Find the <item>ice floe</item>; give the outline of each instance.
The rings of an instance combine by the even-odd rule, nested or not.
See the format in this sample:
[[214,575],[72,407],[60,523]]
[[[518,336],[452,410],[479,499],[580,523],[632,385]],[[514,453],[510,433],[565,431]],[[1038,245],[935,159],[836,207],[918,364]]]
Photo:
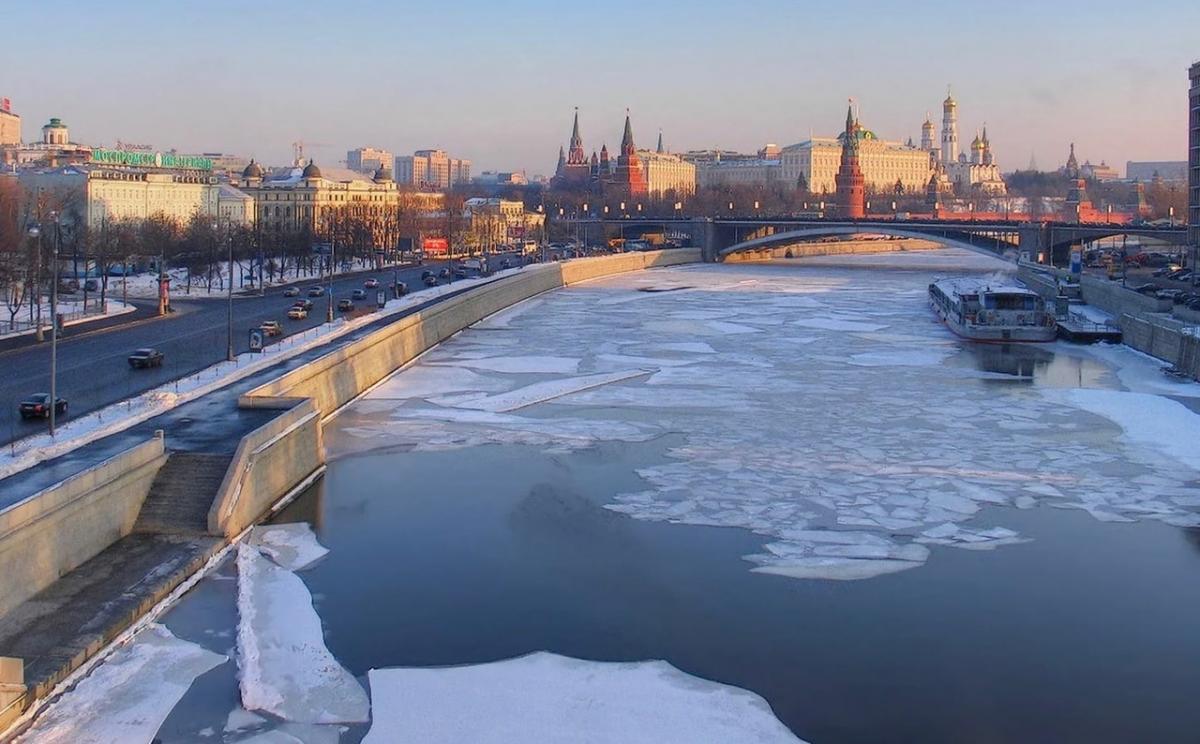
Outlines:
[[278,565],[292,571],[303,570],[325,556],[329,551],[319,543],[309,524],[301,522],[288,524],[260,525],[254,527],[249,538],[249,543],[256,547]]
[[174,707],[191,686],[196,678],[227,660],[224,656],[208,651],[193,643],[179,639],[162,625],[150,625],[121,647],[39,716],[31,728],[18,740],[30,744],[111,744],[115,742],[150,742]]
[[803,743],[776,719],[768,704],[755,693],[689,675],[662,661],[619,663],[586,661],[541,652],[505,661],[461,667],[374,669],[368,673],[374,706],[373,722],[363,744],[418,742],[422,744],[526,744],[533,741],[542,744],[695,744],[702,741],[729,744]]
[[460,366],[503,373],[532,373],[575,374],[580,360],[551,355],[533,356],[497,356],[440,363],[449,366]]
[[254,547],[244,543],[238,546],[238,656],[242,705],[249,710],[265,711],[288,721],[303,723],[365,722],[368,718],[368,698],[361,685],[337,660],[325,646],[321,624],[308,589],[297,575],[270,562]]
[[432,398],[431,402],[471,409],[501,413],[512,411],[613,383],[650,375],[654,370],[636,369],[548,380],[531,384],[505,393],[467,397],[453,402],[444,398]]

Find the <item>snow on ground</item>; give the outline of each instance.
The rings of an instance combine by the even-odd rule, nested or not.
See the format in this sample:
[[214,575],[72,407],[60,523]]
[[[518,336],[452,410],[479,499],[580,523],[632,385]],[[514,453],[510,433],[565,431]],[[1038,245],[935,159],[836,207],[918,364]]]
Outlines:
[[374,704],[373,722],[363,744],[391,744],[395,742],[420,742],[424,744],[525,744],[532,741],[541,744],[658,744],[714,742],[725,744],[803,743],[776,719],[766,701],[752,692],[685,674],[664,661],[613,663],[584,661],[542,652],[500,662],[448,668],[373,669],[368,673]]
[[368,721],[369,705],[366,693],[351,673],[341,666],[325,645],[321,622],[313,606],[311,595],[301,579],[293,573],[270,562],[253,547],[244,543],[238,546],[238,657],[242,703],[247,710],[265,711],[291,722],[316,724]]
[[[211,291],[205,274],[192,274],[189,288],[188,273],[186,268],[169,269],[171,296],[175,299],[194,297],[226,297],[228,290],[223,278],[227,273],[226,262],[221,262],[214,272]],[[109,276],[109,291],[119,297],[124,289],[131,298],[156,298],[158,294],[158,275],[156,271],[130,275],[126,280],[119,276]],[[305,281],[317,284],[327,281],[327,277],[317,273],[305,273],[293,265],[289,265],[287,272],[276,272],[272,280],[269,276],[265,286],[270,287]],[[373,270],[375,265],[370,259],[353,259],[346,270],[339,271],[337,275]],[[253,290],[250,283],[241,283],[237,273],[250,274],[249,267],[234,267],[234,293]],[[392,271],[392,266],[379,270],[385,272]]]
[[17,741],[33,744],[111,744],[115,742],[150,742],[172,709],[197,677],[224,662],[226,657],[205,650],[195,644],[178,639],[161,625],[152,625],[136,636],[56,701],[36,719],[32,728]]
[[[80,315],[83,308],[83,301],[58,301],[58,313],[64,316],[63,326],[67,327],[132,312],[137,309],[134,305],[125,303],[109,298],[106,302],[106,312],[93,312],[86,315]],[[10,331],[9,317],[6,310],[0,322],[0,340],[25,335],[32,335],[36,333],[36,329],[32,327],[21,327],[21,323],[30,323],[28,309],[23,309],[15,318],[18,328]],[[51,309],[49,303],[45,303],[42,309],[44,332],[48,338],[50,327]]]
[[307,522],[269,525],[258,525],[253,528],[248,542],[281,567],[291,571],[298,571],[307,568],[328,554],[329,550],[320,544],[308,523]]
[[45,434],[28,436],[0,450],[0,479],[134,425],[282,361],[327,343],[383,317],[396,314],[447,293],[516,273],[520,268],[497,272],[489,279],[471,278],[432,288],[389,301],[382,310],[350,320],[339,318],[331,325],[323,325],[286,337],[257,354],[248,352],[238,356],[234,362],[222,362],[188,376],[86,415],[70,418],[60,423],[55,438]]
[[[946,547],[982,551],[1022,543],[1025,538],[997,524],[991,506],[1076,508],[1105,521],[1153,519],[1176,525],[1200,523],[1194,511],[1196,418],[1182,406],[1150,395],[1136,405],[1116,392],[1117,409],[1102,391],[1065,395],[1047,387],[1123,384],[1150,392],[1200,390],[1200,385],[1167,382],[1153,363],[1120,347],[1085,349],[1058,344],[1029,350],[1028,370],[1054,355],[1103,363],[1114,373],[1016,375],[1005,366],[1012,355],[958,342],[930,314],[924,294],[932,273],[885,270],[877,259],[869,271],[834,266],[704,265],[655,270],[654,285],[687,284],[688,292],[639,292],[649,279],[641,275],[616,276],[545,295],[535,312],[508,317],[501,328],[466,330],[381,386],[404,402],[376,400],[343,420],[345,450],[398,445],[418,450],[459,449],[495,443],[525,444],[560,453],[607,442],[643,443],[670,433],[683,440],[667,449],[665,461],[639,469],[644,489],[617,495],[607,507],[636,519],[742,528],[763,536],[763,550],[745,557],[757,570],[802,578],[859,579],[917,567]],[[937,251],[937,271],[991,272],[996,262],[964,252]],[[576,378],[642,368],[659,370],[587,389],[576,385]],[[1138,406],[1165,416],[1159,429],[1135,420]],[[502,414],[490,402],[511,396],[527,404]],[[893,268],[911,269],[912,253],[888,256]],[[1119,419],[1127,438],[1117,439],[1109,415]],[[465,367],[479,375],[465,380],[451,372]],[[562,393],[538,403],[542,388]]]

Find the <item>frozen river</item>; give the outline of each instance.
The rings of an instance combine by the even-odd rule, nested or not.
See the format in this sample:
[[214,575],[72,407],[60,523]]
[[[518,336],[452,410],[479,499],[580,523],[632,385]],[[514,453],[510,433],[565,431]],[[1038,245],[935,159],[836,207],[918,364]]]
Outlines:
[[[941,251],[754,265],[693,266],[614,277],[546,295],[492,317],[427,354],[341,413],[325,431],[331,459],[327,476],[276,520],[312,524],[320,545],[302,525],[263,530],[149,630],[116,654],[43,719],[41,740],[84,741],[81,731],[156,732],[162,741],[413,741],[882,742],[1192,741],[1200,721],[1200,594],[1199,385],[1171,382],[1154,361],[1121,347],[969,345],[954,338],[928,311],[925,288],[936,275],[997,272],[1002,265],[965,252]],[[115,684],[140,694],[136,709],[113,700]]]

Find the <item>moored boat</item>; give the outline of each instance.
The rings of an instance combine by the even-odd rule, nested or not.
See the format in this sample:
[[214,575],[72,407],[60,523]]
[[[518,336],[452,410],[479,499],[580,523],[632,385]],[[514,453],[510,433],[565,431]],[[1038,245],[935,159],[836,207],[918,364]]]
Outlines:
[[1045,301],[1035,292],[1018,284],[984,278],[961,277],[937,280],[929,285],[930,302],[934,310],[952,332],[964,338],[977,341],[1007,343],[1014,342],[1047,342],[1056,339],[1056,322],[1053,313],[1047,311]]

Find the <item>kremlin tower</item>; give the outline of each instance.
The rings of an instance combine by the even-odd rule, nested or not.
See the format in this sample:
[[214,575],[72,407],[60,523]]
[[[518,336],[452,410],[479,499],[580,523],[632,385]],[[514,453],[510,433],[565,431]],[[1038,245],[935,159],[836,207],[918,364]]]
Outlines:
[[648,193],[647,183],[641,161],[637,154],[633,138],[630,118],[627,112],[625,121],[620,154],[617,159],[616,164],[611,181],[607,184],[613,191],[615,195],[626,198],[645,197]]
[[865,191],[864,178],[859,161],[859,145],[861,134],[861,127],[853,115],[853,108],[848,108],[845,131],[843,137],[840,166],[835,178],[837,202],[837,217],[849,219],[859,219],[865,217]]
[[587,188],[589,184],[591,175],[591,169],[587,156],[584,151],[579,128],[578,110],[576,107],[572,132],[565,158],[561,146],[559,156],[558,165],[553,180],[556,187],[563,188]]

